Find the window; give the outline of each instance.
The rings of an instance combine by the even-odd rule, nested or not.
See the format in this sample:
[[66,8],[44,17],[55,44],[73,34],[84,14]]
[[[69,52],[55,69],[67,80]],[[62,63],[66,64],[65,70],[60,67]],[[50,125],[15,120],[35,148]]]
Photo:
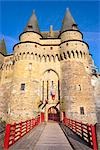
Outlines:
[[24,91],[25,89],[25,83],[22,83],[21,86],[21,90]]
[[68,46],[68,43],[66,43],[66,46]]
[[80,114],[83,115],[84,115],[84,107],[80,107]]
[[51,51],[53,48],[54,47],[50,47]]
[[32,69],[32,63],[29,63],[29,64],[28,68],[30,72]]
[[79,91],[81,91],[81,85],[78,85]]
[[32,25],[28,25],[28,28],[32,28]]
[[81,85],[76,85],[76,89],[77,91],[81,91]]
[[77,29],[77,25],[75,24],[73,24],[72,27],[73,29]]

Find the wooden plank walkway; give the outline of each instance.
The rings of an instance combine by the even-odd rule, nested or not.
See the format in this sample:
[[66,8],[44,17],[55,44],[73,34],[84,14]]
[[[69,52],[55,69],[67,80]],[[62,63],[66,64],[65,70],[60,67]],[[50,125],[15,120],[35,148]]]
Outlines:
[[46,125],[44,130],[43,131],[39,139],[34,148],[34,150],[72,150],[72,148],[64,134],[60,127],[58,123],[47,123],[47,125]]
[[29,133],[26,135],[12,146],[12,147],[8,149],[11,150],[73,150],[66,137],[63,132],[58,123],[52,123],[48,122],[47,124],[42,124],[35,128]]
[[24,136],[22,138],[9,148],[9,150],[33,150],[34,147],[37,142],[45,127],[45,125],[43,122],[42,124],[36,127],[35,127],[28,133]]

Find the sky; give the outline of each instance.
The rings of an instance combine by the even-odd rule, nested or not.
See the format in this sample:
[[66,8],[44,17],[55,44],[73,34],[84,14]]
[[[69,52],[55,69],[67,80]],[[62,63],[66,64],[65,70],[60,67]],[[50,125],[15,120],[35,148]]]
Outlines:
[[0,39],[4,38],[6,42],[6,46],[9,54],[13,52],[12,50],[14,45],[15,44],[19,42],[19,35],[23,32],[26,25],[31,15],[33,10],[34,10],[37,16],[39,25],[41,31],[48,31],[51,24],[52,25],[54,30],[59,30],[61,29],[62,21],[66,11],[66,8],[69,8],[74,19],[78,25],[79,29],[83,33],[84,37],[84,41],[86,41],[89,45],[89,52],[91,53],[95,63],[100,72],[100,1],[92,0],[61,0],[63,1],[58,0],[54,1],[55,0],[44,0],[46,1],[40,0],[16,0],[18,1],[12,0],[13,1],[7,0],[0,0]]

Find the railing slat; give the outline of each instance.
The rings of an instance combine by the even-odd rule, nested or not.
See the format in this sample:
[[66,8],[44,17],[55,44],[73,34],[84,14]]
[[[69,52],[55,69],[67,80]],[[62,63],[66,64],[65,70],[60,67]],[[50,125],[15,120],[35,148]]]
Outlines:
[[90,145],[93,149],[94,150],[98,150],[97,146],[96,131],[95,125],[91,125],[87,124],[77,121],[67,118],[64,118],[63,122],[65,126],[66,125],[68,127],[72,130],[84,140],[89,144],[89,147]]
[[4,145],[4,150],[8,150],[8,148],[21,138],[26,134],[33,128],[37,125],[44,121],[44,115],[42,112],[42,117],[41,119],[39,115],[37,118],[33,118],[33,119],[22,122],[16,124],[16,123],[12,124],[8,124],[7,123],[5,132]]

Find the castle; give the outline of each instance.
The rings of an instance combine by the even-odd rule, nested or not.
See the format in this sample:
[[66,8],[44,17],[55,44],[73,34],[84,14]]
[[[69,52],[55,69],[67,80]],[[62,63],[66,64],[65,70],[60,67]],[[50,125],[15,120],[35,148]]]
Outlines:
[[0,118],[5,121],[10,123],[17,122],[33,118],[43,112],[45,116],[45,121],[52,120],[62,120],[64,115],[75,120],[91,123],[97,123],[96,109],[96,105],[94,92],[94,88],[93,81],[91,84],[91,80],[97,76],[95,69],[93,68],[94,64],[90,53],[88,44],[83,40],[83,34],[79,29],[72,16],[68,8],[63,20],[62,26],[60,31],[53,31],[53,27],[50,25],[50,31],[46,32],[40,32],[38,24],[37,18],[34,11],[28,22],[23,33],[20,34],[19,39],[20,42],[13,46],[13,54],[9,55],[6,54],[4,41],[1,41],[0,46]]

